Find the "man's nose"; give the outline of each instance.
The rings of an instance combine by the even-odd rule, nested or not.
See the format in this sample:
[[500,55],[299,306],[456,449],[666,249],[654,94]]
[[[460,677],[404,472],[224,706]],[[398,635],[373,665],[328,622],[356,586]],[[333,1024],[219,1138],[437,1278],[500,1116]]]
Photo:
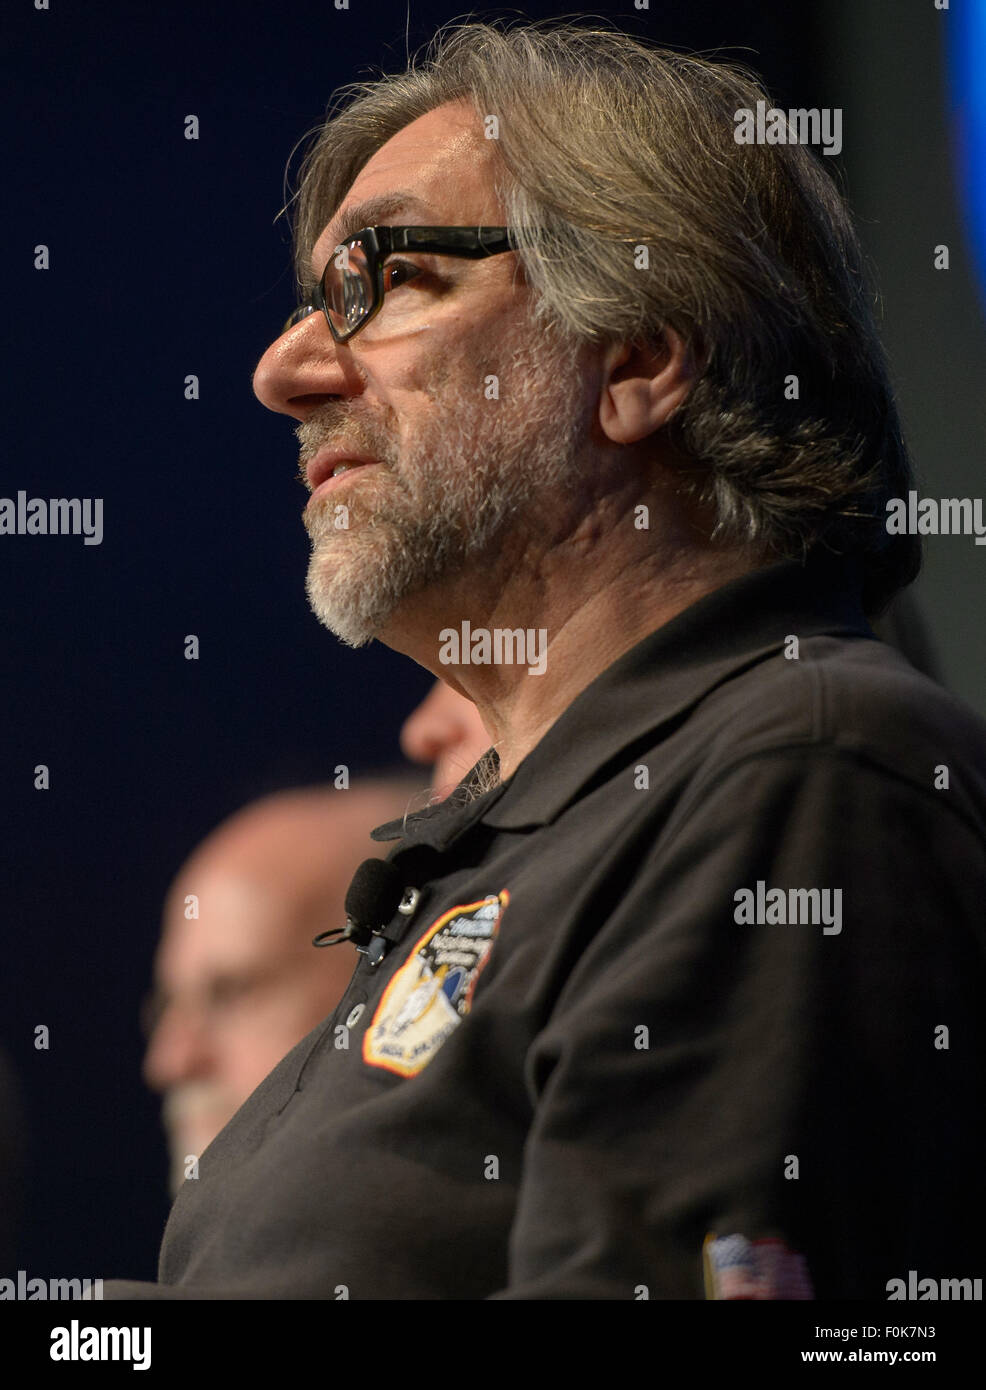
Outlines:
[[349,348],[335,343],[323,314],[317,310],[283,333],[269,346],[256,367],[253,378],[254,394],[268,409],[303,420],[326,401],[348,398],[362,392],[364,380]]
[[214,1072],[215,1062],[208,1024],[204,1018],[171,1008],[162,1015],[152,1033],[144,1060],[144,1079],[152,1089],[162,1092],[184,1081],[209,1078]]

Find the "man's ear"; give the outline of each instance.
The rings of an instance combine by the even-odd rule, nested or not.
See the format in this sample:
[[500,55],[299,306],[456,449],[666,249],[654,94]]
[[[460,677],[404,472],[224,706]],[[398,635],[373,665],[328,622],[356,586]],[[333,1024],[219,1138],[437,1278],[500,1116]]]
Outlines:
[[690,348],[675,330],[666,325],[659,343],[615,343],[604,354],[599,407],[599,423],[606,436],[615,443],[633,444],[647,437],[666,424],[675,410],[683,403],[697,376],[697,367]]

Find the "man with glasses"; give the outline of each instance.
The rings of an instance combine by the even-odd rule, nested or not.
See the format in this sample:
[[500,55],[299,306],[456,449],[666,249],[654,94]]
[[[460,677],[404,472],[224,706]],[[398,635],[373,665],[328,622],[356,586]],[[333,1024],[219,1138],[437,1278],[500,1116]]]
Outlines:
[[[986,731],[980,721],[875,638],[868,622],[918,571],[918,538],[887,536],[884,504],[911,480],[849,216],[826,172],[805,148],[735,144],[733,114],[764,96],[748,75],[579,26],[464,26],[409,72],[363,85],[320,135],[304,163],[295,234],[302,304],[255,371],[259,400],[296,421],[312,546],[307,592],[320,621],[353,647],[378,638],[472,698],[495,747],[448,800],[374,832],[394,845],[386,865],[353,879],[348,936],[361,958],[340,1006],[277,1067],[218,1138],[175,1200],[155,1285],[107,1284],[106,1297],[886,1299],[898,1278],[974,1275],[982,1152],[972,1119],[982,1105],[982,903],[986,894]],[[531,636],[545,632],[547,665],[531,670]]]

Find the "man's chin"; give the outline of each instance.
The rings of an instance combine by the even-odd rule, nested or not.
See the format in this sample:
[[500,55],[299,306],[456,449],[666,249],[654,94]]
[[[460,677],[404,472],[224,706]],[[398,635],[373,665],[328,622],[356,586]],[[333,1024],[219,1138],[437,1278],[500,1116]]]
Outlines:
[[405,604],[428,587],[440,566],[437,555],[427,561],[425,547],[385,533],[383,527],[366,536],[347,536],[343,542],[334,538],[313,546],[306,581],[306,591],[310,607],[320,622],[346,645],[357,649],[376,639],[386,640],[386,634],[393,629]]
[[194,1121],[180,1126],[173,1131],[170,1137],[173,1152],[186,1156],[200,1156],[226,1125],[236,1112],[237,1107],[230,1104],[203,1114]]
[[169,1187],[173,1198],[189,1174],[191,1160],[197,1161],[233,1116],[237,1107],[227,1106],[202,1116],[194,1123],[166,1125],[169,1156]]
[[380,614],[367,603],[365,598],[342,582],[337,571],[326,577],[324,561],[314,555],[310,564],[306,588],[309,605],[319,622],[345,644],[353,648],[362,648],[377,637],[389,618],[389,611]]

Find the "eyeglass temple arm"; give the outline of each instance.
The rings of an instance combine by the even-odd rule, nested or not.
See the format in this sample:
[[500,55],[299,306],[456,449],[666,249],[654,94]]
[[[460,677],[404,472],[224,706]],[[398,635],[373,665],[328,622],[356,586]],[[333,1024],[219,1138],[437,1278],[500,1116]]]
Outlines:
[[513,249],[507,227],[490,227],[468,228],[452,226],[438,226],[402,228],[384,226],[376,230],[381,250],[385,253],[397,250],[420,251],[452,250],[466,258],[479,258]]

